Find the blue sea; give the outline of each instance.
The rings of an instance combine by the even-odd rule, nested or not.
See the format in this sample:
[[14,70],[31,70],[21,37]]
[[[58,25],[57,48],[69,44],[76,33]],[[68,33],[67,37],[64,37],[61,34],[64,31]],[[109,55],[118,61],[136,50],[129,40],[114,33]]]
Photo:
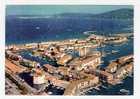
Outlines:
[[61,40],[71,38],[85,38],[85,36],[83,32],[88,31],[96,31],[98,35],[99,34],[103,34],[105,35],[112,34],[121,32],[132,32],[133,30],[133,20],[117,19],[104,19],[80,18],[52,18],[54,17],[48,18],[22,18],[19,16],[7,16],[6,19],[6,44],[16,44],[23,43],[36,42],[54,40]]
[[[95,18],[97,19],[87,18],[75,18],[77,19],[71,18],[21,18],[18,16],[6,17],[6,18],[6,43],[7,45],[12,44],[19,44],[37,42],[45,41],[62,40],[72,38],[84,38],[88,37],[82,32],[89,31],[96,31],[96,34],[103,35],[101,34],[107,35],[119,33],[129,32],[133,32],[133,20],[127,20],[123,19],[123,20],[118,19],[112,20],[114,19],[101,19]],[[102,67],[106,67],[109,62],[110,61],[122,56],[130,54],[133,54],[133,39],[131,39],[127,42],[116,46],[114,45],[107,45],[101,48],[96,49],[99,50],[103,50],[107,53],[113,50],[117,51],[116,53],[112,54],[108,54],[104,57],[102,59],[104,63],[100,66]],[[106,88],[101,88],[100,92],[94,89],[93,89],[85,93],[85,95],[126,95],[119,92],[121,89],[125,89],[129,91],[128,95],[133,95],[133,75],[132,77],[128,77],[120,84],[113,86],[109,86]],[[31,59],[33,59],[27,54],[29,53],[23,53],[24,57]],[[34,60],[41,62],[42,64],[45,62],[38,59]]]

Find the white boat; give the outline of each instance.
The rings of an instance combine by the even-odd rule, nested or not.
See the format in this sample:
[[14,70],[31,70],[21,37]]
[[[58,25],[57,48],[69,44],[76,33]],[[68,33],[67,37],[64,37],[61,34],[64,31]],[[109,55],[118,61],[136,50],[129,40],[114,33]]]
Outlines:
[[121,94],[122,93],[129,94],[131,92],[128,90],[124,89],[120,89]]
[[53,93],[49,91],[47,94],[51,95]]

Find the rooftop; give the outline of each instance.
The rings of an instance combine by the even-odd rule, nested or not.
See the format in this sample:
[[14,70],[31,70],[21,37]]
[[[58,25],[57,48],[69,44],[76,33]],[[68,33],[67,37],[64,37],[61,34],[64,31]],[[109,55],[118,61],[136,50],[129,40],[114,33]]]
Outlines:
[[8,69],[14,73],[19,73],[24,71],[26,69],[16,65],[10,61],[6,59],[5,61],[5,65],[7,69]]

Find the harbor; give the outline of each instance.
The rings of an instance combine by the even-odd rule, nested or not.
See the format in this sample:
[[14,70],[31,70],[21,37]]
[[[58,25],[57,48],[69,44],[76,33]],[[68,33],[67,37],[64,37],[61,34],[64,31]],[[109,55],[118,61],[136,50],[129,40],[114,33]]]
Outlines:
[[[15,45],[7,46],[6,49],[6,74],[9,75],[11,72],[13,76],[6,76],[9,78],[9,77],[20,86],[21,86],[21,81],[24,81],[25,85],[22,85],[22,89],[27,90],[25,94],[27,93],[30,94],[36,94],[36,95],[40,94],[51,95],[85,95],[92,90],[100,91],[103,89],[108,89],[108,86],[114,86],[120,84],[121,81],[128,77],[130,73],[133,73],[133,56],[130,52],[129,54],[131,55],[126,56],[118,57],[109,61],[108,59],[107,64],[103,66],[101,65],[107,61],[103,59],[109,55],[115,55],[115,53],[119,53],[119,51],[113,50],[112,49],[112,54],[108,54],[108,53],[105,48],[110,45],[106,44],[104,40],[107,38],[105,37],[102,38],[89,40],[89,38],[88,37],[88,41],[75,39],[77,40],[68,40],[63,43],[63,41],[59,42],[55,42],[37,43],[21,45]],[[120,89],[120,93],[121,95],[124,91]],[[107,52],[106,56],[103,56],[103,50],[105,54]],[[95,44],[90,44],[94,40]],[[115,46],[116,42],[113,41]],[[17,77],[19,78],[15,78],[14,75]],[[106,45],[104,46],[102,48],[102,45]],[[23,92],[19,93],[17,94],[23,94],[21,93]],[[21,90],[20,88],[19,86],[19,90]],[[94,37],[96,36],[95,34]],[[122,43],[124,42],[123,40]],[[112,47],[112,42],[111,44]],[[107,87],[106,84],[108,85]]]
[[44,96],[92,96],[114,95],[123,96],[121,95],[129,96],[134,95],[134,53],[134,10],[132,5],[65,5],[24,5],[20,6],[16,5],[6,5],[5,26],[5,95]]

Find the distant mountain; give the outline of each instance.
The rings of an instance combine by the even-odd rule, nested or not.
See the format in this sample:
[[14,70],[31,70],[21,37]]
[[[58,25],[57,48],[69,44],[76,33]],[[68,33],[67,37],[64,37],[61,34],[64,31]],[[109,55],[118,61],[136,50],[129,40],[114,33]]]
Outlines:
[[133,17],[133,9],[117,9],[119,10],[115,10],[103,13],[99,14],[93,14],[85,13],[87,14],[83,13],[64,13],[56,15],[55,16],[55,17],[60,18],[94,18],[99,19],[97,18],[108,19],[132,19]]
[[64,13],[52,15],[11,15],[10,18],[15,18],[17,17],[26,19],[31,18],[74,18],[72,19],[78,18],[82,19],[82,18],[86,19],[85,18],[89,19],[88,18],[92,19],[90,18],[97,19],[133,19],[133,9],[128,9],[124,8],[126,9],[120,9],[107,12],[98,14],[84,13]]
[[86,13],[60,13],[62,14],[58,14],[54,15],[54,17],[59,18],[93,18],[94,14]]
[[133,13],[133,9],[120,9],[116,10],[104,13],[95,15],[94,17],[102,18],[113,19],[133,19],[133,15],[134,17]]

